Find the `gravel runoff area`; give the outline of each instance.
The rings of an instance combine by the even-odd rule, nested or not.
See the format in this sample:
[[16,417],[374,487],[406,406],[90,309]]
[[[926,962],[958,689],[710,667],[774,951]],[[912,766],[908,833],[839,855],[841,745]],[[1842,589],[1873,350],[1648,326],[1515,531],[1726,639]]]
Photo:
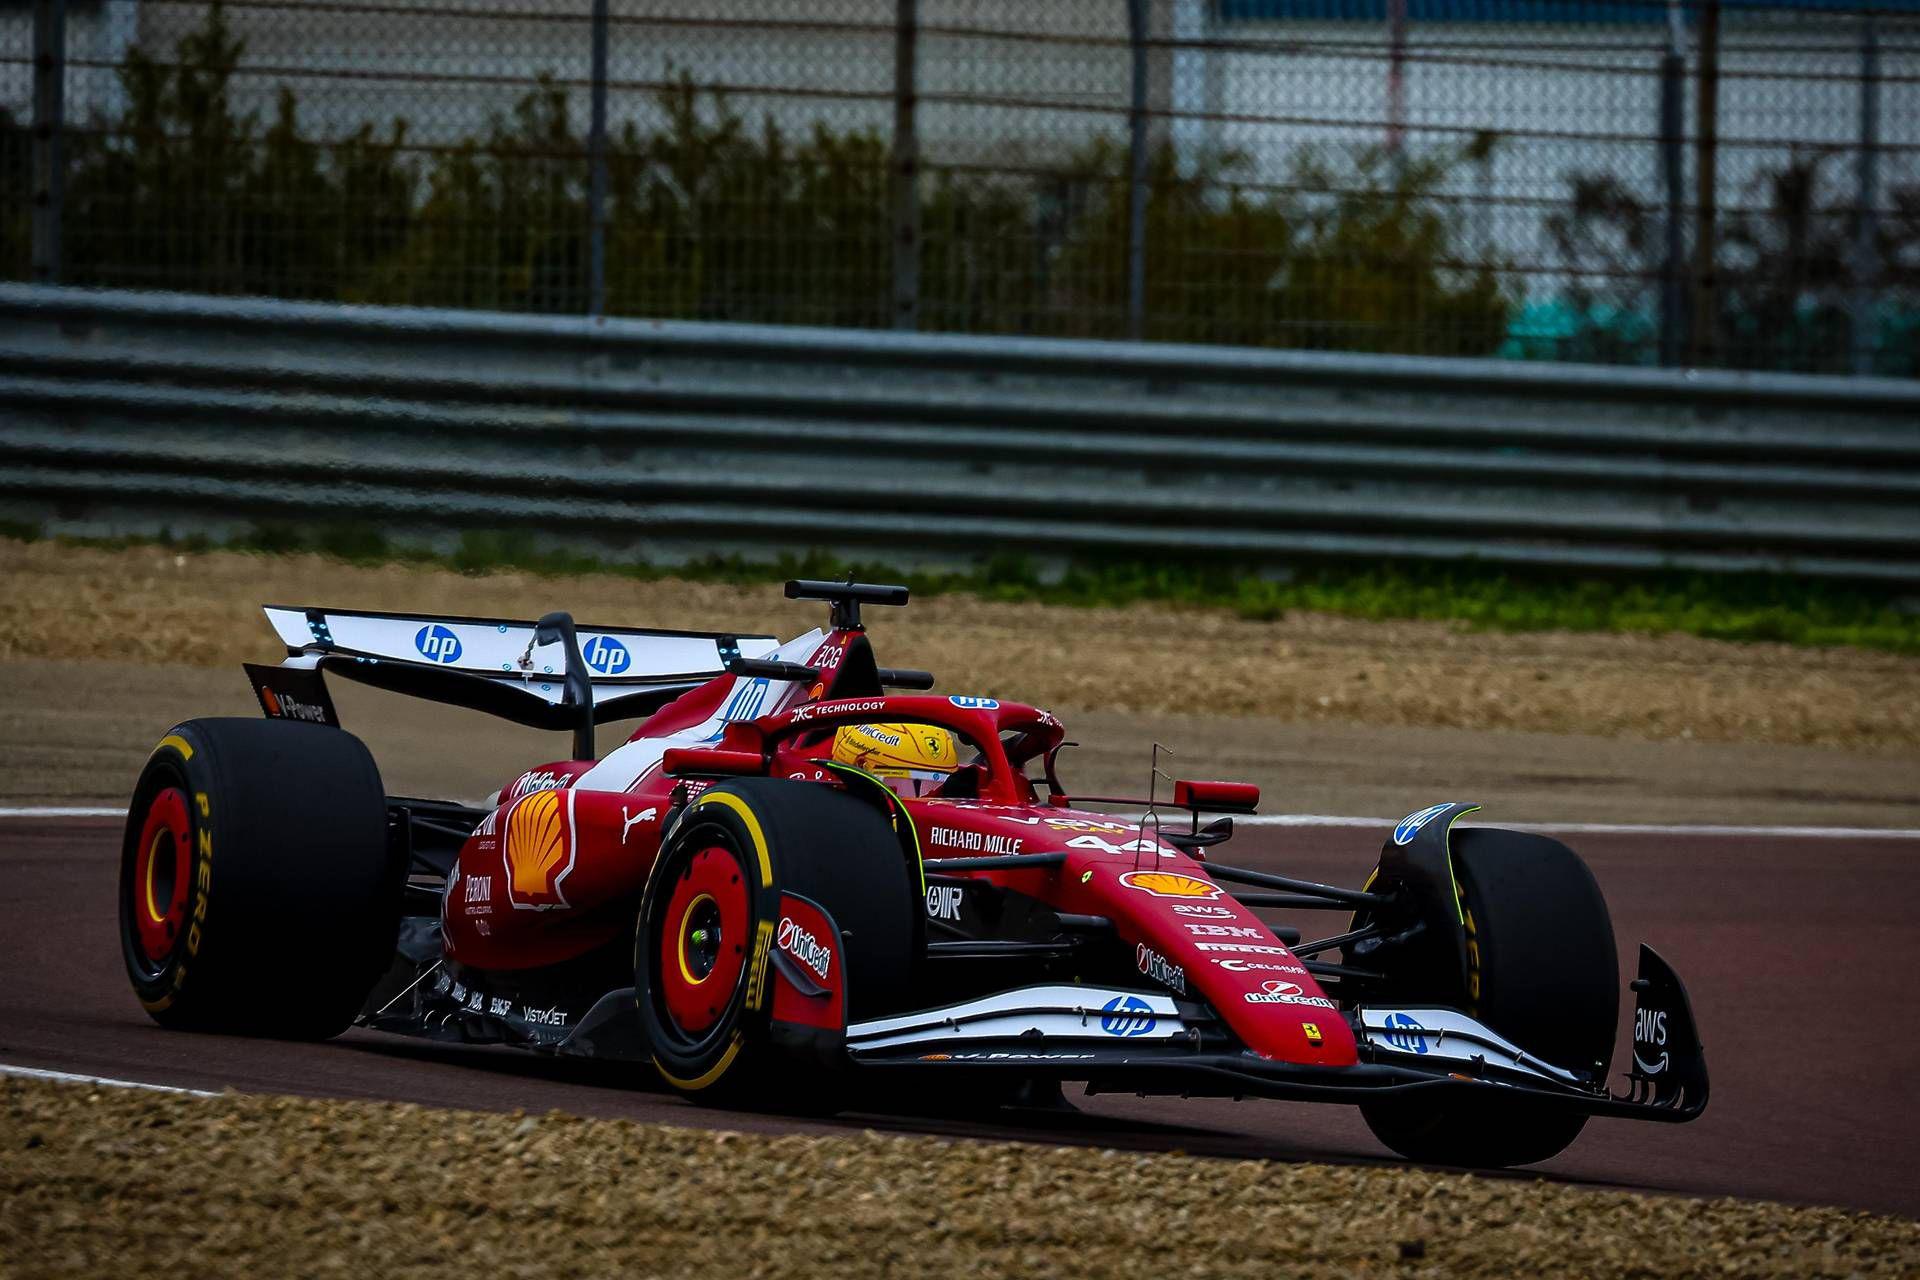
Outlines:
[[[1532,731],[1653,739],[1826,746],[1887,753],[1920,749],[1920,658],[1854,650],[1718,642],[1683,636],[1485,632],[1440,622],[1377,622],[1302,612],[1271,622],[1245,621],[1223,610],[1087,609],[994,603],[957,595],[918,600],[909,609],[869,611],[883,661],[935,670],[944,689],[1001,694],[1061,709],[1262,717],[1285,722]],[[0,539],[0,580],[9,604],[0,614],[0,661],[30,658],[221,666],[281,656],[257,607],[270,603],[525,617],[563,606],[584,622],[694,629],[736,628],[788,635],[822,620],[822,610],[783,601],[778,582],[752,588],[666,580],[645,582],[609,574],[556,578],[511,572],[465,576],[440,568],[399,565],[360,567],[314,555],[270,556],[231,552],[179,553],[154,546],[115,550]]]
[[1859,1213],[1726,1200],[1695,1201],[1415,1169],[1290,1164],[885,1136],[799,1137],[688,1130],[611,1120],[438,1111],[413,1106],[228,1094],[209,1098],[9,1079],[0,1082],[0,1276],[25,1277],[142,1273],[209,1275],[465,1275],[832,1276],[839,1280],[906,1274],[1049,1276],[1285,1275],[1526,1276],[1911,1276],[1920,1264],[1920,1223]]

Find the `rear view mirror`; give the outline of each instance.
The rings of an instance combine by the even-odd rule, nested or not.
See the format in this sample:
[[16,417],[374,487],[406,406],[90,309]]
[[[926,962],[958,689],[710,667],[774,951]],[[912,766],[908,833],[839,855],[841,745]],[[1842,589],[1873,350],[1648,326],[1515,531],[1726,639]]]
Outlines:
[[704,776],[759,776],[765,772],[765,761],[758,752],[728,750],[717,748],[680,748],[666,751],[662,759],[662,771],[671,777]]
[[1179,780],[1174,783],[1174,804],[1178,807],[1200,811],[1249,814],[1255,812],[1261,793],[1256,785],[1236,782]]

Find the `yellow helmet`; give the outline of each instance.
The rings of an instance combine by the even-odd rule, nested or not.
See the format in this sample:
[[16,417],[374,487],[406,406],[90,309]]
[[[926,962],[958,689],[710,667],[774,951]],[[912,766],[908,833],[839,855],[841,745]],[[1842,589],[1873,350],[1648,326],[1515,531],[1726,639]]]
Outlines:
[[936,725],[920,723],[869,723],[845,725],[836,730],[832,758],[882,776],[935,781],[943,779],[958,766],[956,741],[952,732]]

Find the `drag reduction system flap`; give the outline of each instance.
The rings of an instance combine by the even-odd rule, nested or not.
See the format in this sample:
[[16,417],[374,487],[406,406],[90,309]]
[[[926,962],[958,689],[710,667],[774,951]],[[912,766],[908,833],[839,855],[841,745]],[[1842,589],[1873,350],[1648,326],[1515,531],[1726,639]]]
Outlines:
[[482,711],[535,728],[565,730],[577,725],[579,692],[584,687],[596,722],[644,716],[689,689],[724,673],[730,662],[763,657],[778,646],[772,636],[595,626],[571,628],[585,684],[576,676],[570,694],[568,644],[542,622],[475,617],[423,615],[272,605],[264,613],[290,654],[284,668],[330,671],[368,685]]

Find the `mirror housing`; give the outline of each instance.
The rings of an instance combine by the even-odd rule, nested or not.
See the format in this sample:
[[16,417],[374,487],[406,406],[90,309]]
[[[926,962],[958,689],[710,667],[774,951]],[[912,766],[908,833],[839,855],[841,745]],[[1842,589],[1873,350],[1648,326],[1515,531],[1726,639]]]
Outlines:
[[1174,806],[1197,811],[1251,814],[1256,810],[1260,797],[1260,791],[1257,785],[1237,782],[1179,780],[1174,783]]

